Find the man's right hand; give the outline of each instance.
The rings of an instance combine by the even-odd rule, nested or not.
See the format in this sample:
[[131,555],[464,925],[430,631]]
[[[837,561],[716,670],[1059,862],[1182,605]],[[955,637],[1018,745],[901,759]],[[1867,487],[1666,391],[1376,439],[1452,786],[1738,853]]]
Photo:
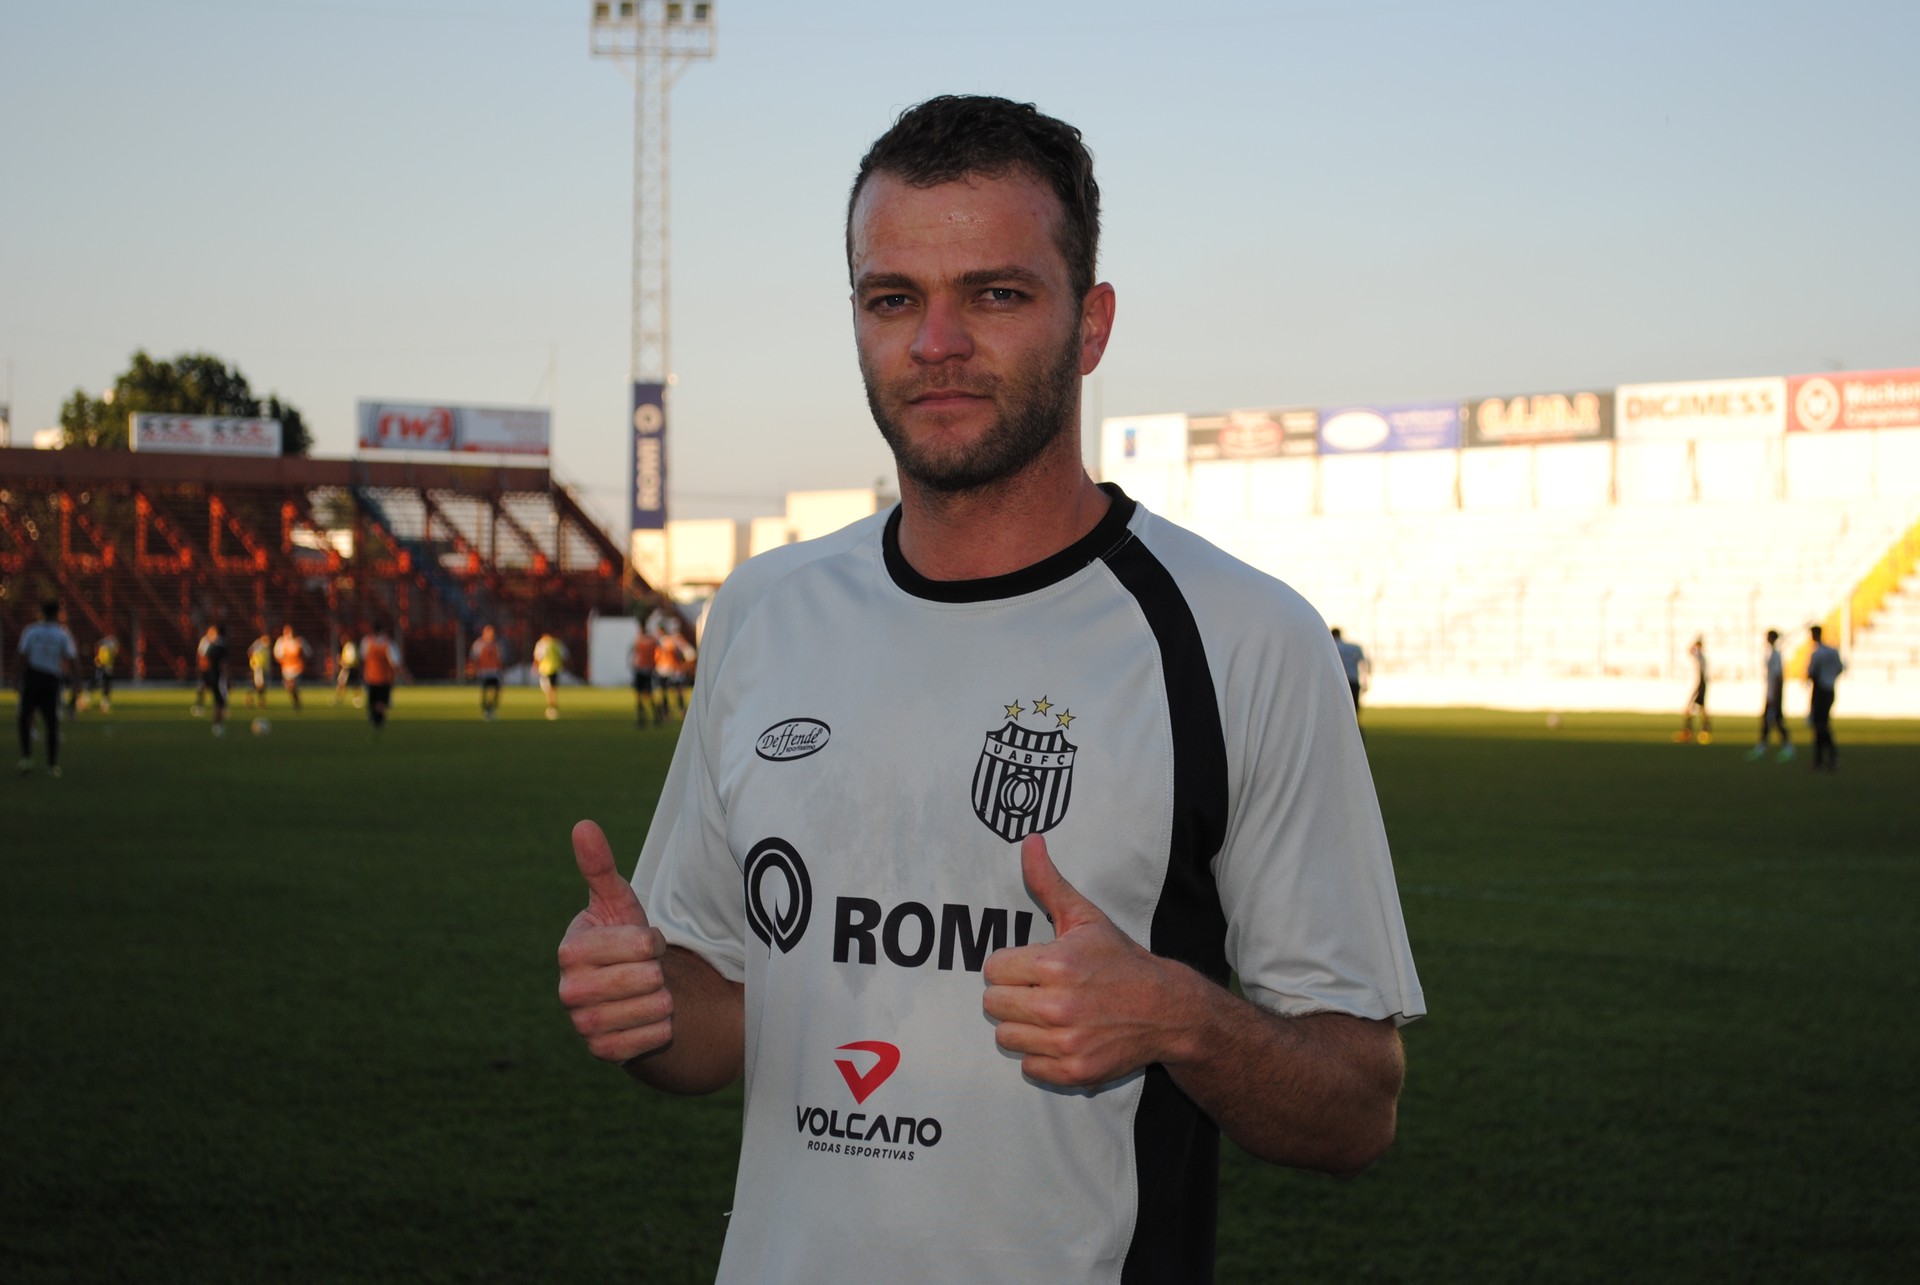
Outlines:
[[623,1064],[668,1045],[673,1039],[673,1003],[661,962],[667,948],[663,935],[651,925],[630,883],[619,874],[609,843],[598,825],[585,819],[574,827],[571,837],[577,864],[589,890],[588,906],[573,919],[558,948],[560,1000],[590,1051],[601,1060]]

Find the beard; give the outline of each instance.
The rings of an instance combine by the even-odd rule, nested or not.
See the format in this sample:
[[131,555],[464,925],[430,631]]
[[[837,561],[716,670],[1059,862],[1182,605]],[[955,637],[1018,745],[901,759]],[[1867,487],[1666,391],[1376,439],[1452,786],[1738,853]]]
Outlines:
[[[1076,324],[1058,350],[1007,377],[990,374],[961,375],[937,369],[885,389],[863,355],[860,364],[868,404],[879,431],[891,449],[901,476],[929,490],[947,495],[976,491],[1017,475],[1054,444],[1075,420],[1078,407],[1080,330]],[[953,389],[990,398],[998,414],[978,441],[967,446],[944,449],[911,440],[890,407],[900,408],[928,388]]]

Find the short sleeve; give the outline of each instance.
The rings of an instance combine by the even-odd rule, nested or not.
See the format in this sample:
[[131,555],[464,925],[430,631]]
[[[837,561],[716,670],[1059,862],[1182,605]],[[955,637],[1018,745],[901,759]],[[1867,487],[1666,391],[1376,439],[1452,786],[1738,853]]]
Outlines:
[[652,923],[670,943],[695,952],[731,981],[745,981],[744,908],[740,869],[727,845],[725,819],[709,756],[712,682],[696,685],[649,833],[632,881]]
[[1316,611],[1286,587],[1271,581],[1269,627],[1230,638],[1214,661],[1231,777],[1228,829],[1214,872],[1228,926],[1226,952],[1247,996],[1269,1010],[1292,1014],[1331,1010],[1403,1023],[1425,1013],[1424,999],[1411,956],[1383,821],[1340,656]]

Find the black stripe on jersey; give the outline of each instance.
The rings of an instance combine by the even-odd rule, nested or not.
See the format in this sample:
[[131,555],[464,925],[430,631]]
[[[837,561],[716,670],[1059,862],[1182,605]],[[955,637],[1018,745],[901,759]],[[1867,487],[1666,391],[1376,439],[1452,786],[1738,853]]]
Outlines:
[[1112,483],[1103,483],[1100,488],[1110,496],[1111,505],[1094,529],[1071,546],[1035,564],[1006,575],[973,580],[933,581],[915,571],[900,552],[898,535],[901,518],[901,507],[896,506],[884,525],[882,545],[885,564],[892,580],[905,592],[926,600],[947,603],[986,602],[1030,594],[1070,577],[1110,552],[1128,538],[1127,525],[1135,512],[1136,503]]
[[[1154,953],[1186,963],[1223,986],[1229,978],[1225,950],[1226,923],[1210,865],[1223,843],[1227,821],[1227,757],[1220,714],[1198,624],[1171,574],[1138,539],[1130,539],[1104,556],[1109,569],[1139,603],[1160,649],[1174,758],[1173,820],[1166,880],[1151,924],[1149,947]],[[1218,1127],[1177,1086],[1163,1066],[1148,1066],[1134,1126],[1138,1207],[1134,1234],[1123,1268],[1122,1282],[1211,1281],[1216,1235],[1219,1150]]]

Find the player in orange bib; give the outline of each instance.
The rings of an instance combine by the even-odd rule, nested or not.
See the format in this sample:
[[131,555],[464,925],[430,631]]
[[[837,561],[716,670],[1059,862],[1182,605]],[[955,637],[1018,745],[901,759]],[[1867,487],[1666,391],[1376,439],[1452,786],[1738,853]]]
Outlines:
[[403,665],[399,646],[390,636],[385,622],[377,622],[373,633],[364,638],[360,647],[360,658],[367,694],[367,705],[370,721],[376,730],[383,727],[391,701],[394,682]]
[[657,679],[657,666],[660,649],[656,639],[643,628],[637,632],[631,653],[632,684],[635,695],[637,725],[646,726],[651,722],[664,721],[664,711],[654,714],[653,697]]
[[297,713],[302,709],[299,683],[312,648],[305,640],[297,635],[291,623],[285,623],[280,638],[273,642],[273,659],[279,667],[283,684]]

